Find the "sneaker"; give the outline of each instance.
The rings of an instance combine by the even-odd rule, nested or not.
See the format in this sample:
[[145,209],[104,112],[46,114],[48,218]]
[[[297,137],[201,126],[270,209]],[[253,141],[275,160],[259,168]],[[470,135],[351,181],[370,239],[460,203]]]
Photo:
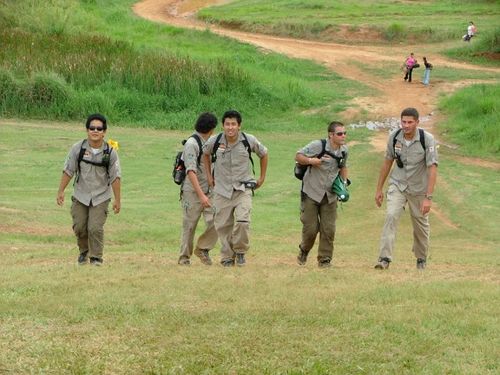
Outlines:
[[308,252],[304,251],[299,245],[300,252],[299,250],[299,254],[297,257],[297,261],[299,265],[305,265],[307,261]]
[[191,263],[190,259],[186,258],[180,258],[178,262],[179,265],[185,266],[189,266]]
[[318,267],[321,268],[327,268],[331,267],[331,260],[329,259],[323,259],[318,262]]
[[389,258],[379,258],[379,260],[377,264],[376,264],[374,268],[377,269],[388,269],[391,261]]
[[226,259],[228,260],[221,261],[221,265],[224,267],[230,267],[234,266],[234,260],[230,259]]
[[417,269],[421,269],[422,270],[426,268],[426,259],[420,258],[418,258],[416,263],[416,267]]
[[236,265],[242,267],[240,266],[244,266],[246,262],[245,259],[245,254],[241,253],[237,253],[236,256]]
[[195,248],[194,253],[195,255],[199,257],[202,263],[206,265],[212,265],[212,261],[209,255],[209,250],[205,249],[203,249]]
[[91,257],[90,259],[90,263],[91,265],[100,266],[103,264],[103,260],[99,258],[95,257]]
[[81,252],[78,258],[78,263],[79,265],[83,265],[87,264],[88,258],[87,259],[88,251],[88,250],[84,252]]

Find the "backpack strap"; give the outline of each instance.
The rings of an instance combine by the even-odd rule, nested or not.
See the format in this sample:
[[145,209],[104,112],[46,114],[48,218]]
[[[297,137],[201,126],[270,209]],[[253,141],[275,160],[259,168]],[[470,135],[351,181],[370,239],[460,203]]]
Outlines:
[[201,140],[198,134],[195,133],[190,137],[194,138],[197,142],[199,147],[199,151],[197,159],[197,165],[199,166],[201,163],[201,157],[203,152],[202,147],[203,147],[202,144]]
[[109,178],[109,172],[110,158],[112,149],[106,141],[105,146],[103,152],[103,156],[101,162],[95,162],[83,159],[86,151],[88,149],[84,147],[85,139],[81,143],[80,149],[77,162],[77,177],[75,182],[77,182],[81,173],[81,162],[89,164],[100,167],[105,167]]
[[[247,137],[245,133],[241,131],[241,133],[243,137],[244,138],[242,142],[248,152],[250,161],[251,161],[253,174],[255,175],[254,166],[254,162],[251,155],[251,148]],[[219,147],[221,138],[223,134],[224,133],[219,133],[216,138],[212,151],[211,156],[212,163],[214,163],[215,162],[217,158],[216,154]]]
[[337,162],[340,169],[341,168],[345,167],[345,162],[346,152],[342,150],[341,156],[339,157],[334,154],[330,152],[326,151],[326,139],[321,139],[322,145],[322,153],[318,154],[317,158],[320,158],[326,154],[338,161]]

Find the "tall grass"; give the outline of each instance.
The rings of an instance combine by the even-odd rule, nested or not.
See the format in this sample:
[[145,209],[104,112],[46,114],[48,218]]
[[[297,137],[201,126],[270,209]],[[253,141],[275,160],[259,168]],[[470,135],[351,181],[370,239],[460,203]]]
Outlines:
[[474,63],[498,66],[500,58],[500,27],[497,27],[493,30],[484,32],[480,32],[469,42],[465,42],[457,48],[454,48],[446,51],[446,54],[451,57],[462,59],[474,62]]
[[[306,62],[298,62],[273,54],[265,55],[253,48],[203,32],[190,31],[188,36],[184,31],[156,25],[131,17],[129,7],[132,1],[114,0],[105,3],[70,1],[64,6],[57,0],[48,3],[25,1],[0,3],[0,34],[0,74],[4,83],[0,106],[1,116],[67,119],[81,119],[91,112],[102,111],[115,123],[174,129],[190,127],[193,118],[202,111],[208,110],[220,113],[229,108],[237,108],[255,123],[264,123],[265,118],[279,114],[308,123],[320,123],[322,119],[312,121],[299,113],[305,109],[314,106],[322,107],[332,100],[338,103],[340,110],[348,98],[337,88],[353,86],[322,67]],[[45,95],[41,106],[38,91],[52,91],[57,89],[60,95]],[[28,22],[36,12],[40,13],[39,19],[32,24]],[[53,23],[69,26],[57,28],[62,32],[53,32]],[[217,50],[211,51],[206,46],[218,42]],[[303,125],[295,121],[289,124],[292,128]],[[147,38],[149,48],[141,46]],[[115,21],[107,25],[111,16]],[[60,5],[56,13],[53,8]]]
[[500,138],[498,135],[498,125],[500,122],[500,104],[498,99],[500,96],[500,85],[496,84],[489,85],[476,85],[466,88],[447,98],[441,100],[440,107],[446,115],[447,119],[444,123],[440,124],[440,128],[446,132],[445,136],[455,143],[459,145],[463,154],[474,156],[500,158]]

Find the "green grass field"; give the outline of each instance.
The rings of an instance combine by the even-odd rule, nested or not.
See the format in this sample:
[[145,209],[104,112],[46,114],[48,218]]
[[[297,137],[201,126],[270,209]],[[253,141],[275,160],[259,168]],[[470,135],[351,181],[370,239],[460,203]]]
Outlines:
[[[254,197],[251,248],[245,269],[224,269],[218,265],[207,267],[196,261],[187,269],[176,265],[181,223],[178,189],[169,176],[177,141],[188,135],[180,132],[110,127],[107,136],[119,141],[123,175],[122,213],[110,216],[106,228],[105,266],[98,268],[76,266],[77,251],[69,213],[70,186],[64,208],[56,206],[55,197],[64,157],[70,145],[84,136],[83,124],[9,121],[0,123],[0,252],[3,258],[0,279],[0,372],[17,373],[293,374],[364,373],[497,374],[498,318],[494,312],[498,303],[498,220],[500,209],[495,199],[500,183],[497,171],[485,168],[470,168],[453,160],[443,148],[435,208],[441,215],[431,214],[432,233],[431,258],[426,272],[417,272],[411,252],[411,229],[407,215],[400,224],[395,261],[387,273],[373,270],[385,210],[376,208],[372,198],[381,156],[367,142],[366,131],[350,131],[349,140],[357,143],[351,147],[351,200],[340,208],[333,269],[318,270],[313,256],[304,268],[294,264],[300,235],[299,206],[299,181],[292,176],[293,154],[301,145],[324,134],[254,132],[270,149],[269,179]],[[212,255],[218,259],[218,246]]]
[[199,13],[198,17],[203,20],[248,31],[328,41],[352,43],[353,39],[364,43],[403,41],[427,42],[459,39],[465,33],[469,21],[474,21],[476,25],[481,25],[481,33],[489,33],[497,26],[500,9],[498,1],[480,0],[472,2],[460,0],[406,1],[380,0],[375,2],[370,0],[344,1],[316,0],[276,0],[272,1],[260,0],[237,0],[224,5],[203,9]]

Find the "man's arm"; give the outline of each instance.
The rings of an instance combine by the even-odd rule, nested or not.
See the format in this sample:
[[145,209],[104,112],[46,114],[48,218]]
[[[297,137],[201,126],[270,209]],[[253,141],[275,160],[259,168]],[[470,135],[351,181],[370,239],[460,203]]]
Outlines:
[[121,209],[121,180],[120,178],[116,178],[111,184],[114,196],[113,210],[115,214],[119,213]]
[[266,176],[268,161],[268,155],[267,153],[261,158],[260,159],[260,177],[257,181],[257,185],[256,188],[258,188],[262,186],[265,180]]
[[208,184],[212,189],[214,186],[214,181],[212,173],[212,169],[211,156],[210,154],[204,154],[203,156],[205,163],[205,170],[208,183]]
[[319,159],[315,157],[312,158],[308,157],[300,152],[298,152],[295,157],[295,161],[302,165],[306,165],[317,166],[321,165],[321,159]]
[[63,172],[62,175],[60,182],[59,189],[57,194],[56,201],[59,206],[63,206],[65,197],[64,194],[65,188],[66,188],[73,176],[69,176],[67,173]]
[[384,161],[380,170],[377,186],[376,190],[375,199],[376,204],[379,208],[382,204],[383,200],[383,187],[391,168],[394,161],[393,159],[384,159]]
[[203,207],[206,208],[210,207],[211,205],[210,201],[206,194],[202,190],[198,180],[196,172],[193,170],[189,170],[187,174],[190,181]]
[[[426,192],[426,196],[432,197],[437,178],[437,164],[433,164],[427,168],[428,180],[427,188]],[[431,198],[429,199],[425,198],[422,203],[421,210],[422,214],[426,214],[431,211],[430,210],[432,203]]]

